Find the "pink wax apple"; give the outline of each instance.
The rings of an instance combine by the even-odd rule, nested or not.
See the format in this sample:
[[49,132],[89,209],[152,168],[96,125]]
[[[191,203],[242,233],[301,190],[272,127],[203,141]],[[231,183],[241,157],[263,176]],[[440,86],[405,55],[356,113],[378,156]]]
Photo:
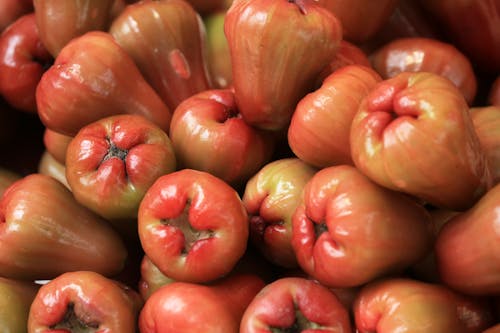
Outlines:
[[470,109],[470,113],[474,126],[476,132],[484,152],[488,160],[493,179],[494,184],[500,183],[500,103],[496,105],[481,107],[474,107]]

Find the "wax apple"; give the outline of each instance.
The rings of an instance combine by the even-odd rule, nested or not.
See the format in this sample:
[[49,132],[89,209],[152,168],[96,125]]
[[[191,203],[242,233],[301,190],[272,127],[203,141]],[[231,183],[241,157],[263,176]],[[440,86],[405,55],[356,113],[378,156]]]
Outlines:
[[16,181],[22,178],[22,175],[13,170],[8,169],[3,167],[0,167],[0,199],[3,194],[4,191],[12,184]]
[[257,249],[271,262],[282,267],[298,267],[294,251],[291,244],[292,230],[292,215],[300,200],[304,186],[317,170],[298,158],[287,158],[270,162],[261,168],[246,184],[242,199],[249,215],[250,231],[250,239]]
[[266,163],[271,159],[274,149],[274,138],[268,133],[250,126],[241,116],[232,89],[219,89],[201,92],[183,101],[175,111],[173,115],[170,127],[170,137],[180,166],[208,172],[226,181],[235,187],[239,187],[243,184]]
[[452,81],[460,90],[469,104],[473,105],[477,90],[477,81],[472,64],[466,56],[452,44],[435,39],[420,37],[408,37],[393,40],[385,44],[370,55],[370,59],[374,69],[385,79],[392,77],[402,72],[417,72],[422,71],[431,72],[445,77]]
[[132,58],[146,79],[171,110],[176,109],[180,102],[196,93],[208,89],[211,85],[208,70],[205,49],[206,38],[202,20],[196,11],[185,0],[171,0],[167,1],[152,1],[140,2],[127,6],[124,10],[113,22],[109,31],[118,43]]
[[60,162],[51,155],[48,151],[44,151],[40,159],[38,166],[37,172],[41,174],[47,175],[57,180],[67,187],[67,188],[71,190],[71,188],[68,183],[66,177],[66,168],[64,164]]
[[476,66],[486,73],[497,72],[500,70],[500,35],[497,30],[500,25],[500,3],[495,0],[484,0],[480,1],[472,0],[447,0],[441,1],[425,0],[420,2],[428,11],[440,27],[452,42],[467,55]]
[[20,17],[33,11],[33,4],[32,0],[4,0],[0,2],[0,33],[17,19]]
[[379,75],[369,67],[358,65],[349,65],[336,70],[325,79],[320,88],[302,98],[297,105],[288,128],[288,143],[295,155],[310,164],[320,168],[340,164],[353,164],[350,148],[350,126],[362,100],[381,79]]
[[207,62],[213,83],[215,88],[228,88],[232,83],[232,75],[231,58],[227,39],[224,33],[224,23],[226,11],[220,10],[204,17],[204,21],[206,33],[207,57]]
[[434,206],[456,210],[465,210],[474,204],[491,186],[492,181],[486,158],[474,129],[467,103],[463,95],[450,80],[431,72],[404,72],[378,83],[363,100],[353,120],[351,128],[351,155],[356,166],[377,183],[389,188],[416,196]]
[[148,190],[140,205],[138,215],[138,230],[141,243],[145,253],[164,275],[179,281],[194,282],[207,282],[228,274],[245,252],[248,238],[248,217],[244,206],[237,192],[223,180],[206,172],[189,169],[183,169],[160,177]]
[[70,142],[67,148],[66,161],[66,178],[77,201],[107,219],[133,218],[137,216],[138,207],[147,190],[157,178],[176,170],[176,159],[170,138],[163,130],[143,116],[133,115],[116,115],[103,118],[83,127]]
[[499,324],[492,326],[489,328],[483,331],[482,333],[499,333],[500,331],[500,324]]
[[500,183],[486,193],[474,206],[467,211],[455,216],[447,222],[439,232],[435,245],[435,251],[437,266],[442,281],[453,288],[467,294],[488,295],[500,293],[500,236],[498,232],[500,201]]
[[420,260],[431,250],[433,240],[430,216],[425,208],[414,200],[400,193],[389,190],[373,182],[353,166],[342,165],[324,168],[317,172],[305,186],[302,200],[294,213],[292,220],[292,245],[295,251],[299,265],[305,272],[323,284],[330,287],[352,287],[361,285],[381,276],[399,272]]
[[30,13],[20,17],[5,29],[0,36],[0,93],[8,103],[17,109],[34,113],[37,111],[35,97],[36,87],[43,73],[53,60],[41,41],[39,36],[34,13]]
[[36,91],[36,99],[39,115],[42,122],[47,128],[65,135],[73,136],[84,126],[105,117],[118,114],[136,114],[144,116],[168,132],[171,116],[171,111],[146,81],[128,54],[116,43],[111,35],[105,32],[97,31],[92,31],[70,41],[59,53],[53,65],[43,74]]
[[0,331],[6,333],[27,333],[27,323],[30,307],[38,291],[38,287],[35,283],[16,280],[0,277]]
[[45,127],[42,140],[45,148],[48,153],[50,153],[53,158],[62,164],[65,164],[66,158],[67,147],[74,136],[68,136],[52,130]]
[[34,9],[37,24],[43,44],[53,57],[57,57],[60,52],[69,41],[90,31],[103,31],[107,30],[111,16],[111,9],[115,0],[89,0],[77,1],[55,0],[33,0]]
[[500,106],[500,74],[492,83],[490,89],[489,87],[488,96],[488,103],[492,105]]
[[126,249],[121,239],[108,223],[77,203],[68,189],[58,181],[50,176],[39,174],[31,174],[13,183],[4,193],[0,203],[0,275],[8,278],[27,279],[51,279],[64,272],[83,269],[92,270],[105,275],[114,275],[122,270],[127,254]]
[[317,0],[317,2],[332,12],[341,22],[343,29],[343,35],[345,39],[351,42],[358,43],[366,41],[375,35],[389,19],[391,15],[397,6],[399,0],[384,0],[380,1],[352,0],[348,2],[340,0]]
[[490,307],[484,300],[469,298],[453,291],[443,285],[426,283],[416,280],[395,278],[371,282],[361,289],[354,303],[353,308],[357,332],[362,333],[387,333],[391,332],[432,333],[450,332],[459,333],[478,333],[492,325],[492,316]]
[[171,283],[175,281],[163,274],[149,258],[147,255],[144,255],[140,265],[140,279],[138,285],[138,290],[142,298],[146,300],[157,290],[163,286]]
[[337,51],[342,37],[342,29],[340,21],[330,12],[312,1],[280,1],[254,0],[252,1],[235,1],[226,13],[224,28],[228,42],[232,63],[233,85],[235,90],[236,100],[243,118],[250,124],[263,129],[280,130],[287,127],[297,102],[314,86],[316,77],[331,60]]
[[40,287],[38,292],[30,308],[28,322],[29,333],[91,332],[107,332],[136,333],[138,315],[143,304],[143,300],[136,291],[118,282],[91,271],[74,271],[62,274]]
[[325,286],[308,279],[296,277],[286,277],[278,279],[264,287],[254,298],[245,311],[240,326],[240,333],[261,332],[333,332],[345,333],[352,332],[348,311],[334,294]]
[[498,184],[500,181],[500,110],[500,104],[486,107],[474,107],[469,110],[473,121],[474,127],[484,152],[488,160],[493,179],[494,184]]
[[182,332],[189,333],[200,332],[213,333],[217,332],[232,333],[237,333],[242,315],[247,307],[254,297],[265,285],[264,281],[255,275],[249,274],[237,274],[222,279],[208,286],[204,285],[184,282],[174,282],[161,287],[148,298],[140,314],[139,327],[141,333],[167,333]]

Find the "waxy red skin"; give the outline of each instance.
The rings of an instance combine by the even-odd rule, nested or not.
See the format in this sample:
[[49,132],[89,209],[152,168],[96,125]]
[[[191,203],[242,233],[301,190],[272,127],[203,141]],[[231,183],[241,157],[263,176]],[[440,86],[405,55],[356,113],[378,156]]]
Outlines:
[[446,35],[449,40],[467,55],[477,68],[487,74],[500,71],[500,35],[499,31],[500,21],[500,3],[495,0],[447,0],[441,1],[425,0],[420,2]]
[[470,207],[492,186],[492,180],[486,157],[482,149],[469,112],[469,107],[463,95],[450,80],[431,72],[403,72],[391,78],[379,82],[363,100],[351,124],[351,154],[356,167],[380,185],[415,196],[436,207],[460,211]]
[[59,53],[53,65],[43,74],[36,91],[36,98],[39,116],[45,127],[65,135],[73,136],[84,126],[102,118],[118,114],[134,114],[141,115],[152,121],[166,132],[169,128],[171,117],[171,111],[163,102],[144,78],[128,54],[120,47],[109,33],[98,31],[91,31],[70,41]]
[[50,65],[53,60],[52,56],[48,52],[40,39],[34,13],[30,13],[20,17],[4,30],[0,36],[0,93],[8,103],[17,109],[28,112],[36,113],[37,110],[35,97],[36,87],[46,67]]
[[164,131],[152,122],[141,116],[123,114],[103,118],[83,127],[68,144],[66,158],[66,177],[74,195],[77,201],[107,219],[135,218],[141,201],[149,187],[161,176],[176,171],[176,159],[170,138]]
[[111,332],[132,333],[136,332],[138,316],[144,302],[136,291],[117,281],[105,277],[95,272],[89,271],[74,271],[61,274],[47,283],[41,286],[31,306],[28,321],[28,329],[30,333],[55,333],[72,332],[77,329],[81,332],[113,333]]
[[493,179],[494,184],[500,183],[500,103],[496,105],[481,107],[474,107],[469,110],[473,121],[474,127],[484,152],[488,160]]
[[256,295],[246,309],[241,322],[240,333],[290,332],[318,333],[323,332],[331,332],[348,333],[352,332],[348,311],[333,292],[324,286],[314,281],[298,277],[282,277],[268,284]]
[[341,164],[353,164],[350,148],[350,125],[357,111],[362,100],[381,79],[380,75],[369,67],[360,65],[349,65],[337,69],[323,80],[321,87],[303,97],[297,105],[288,128],[288,144],[295,155],[304,161],[318,168]]
[[500,293],[500,234],[498,230],[500,219],[498,212],[500,208],[500,185],[496,185],[489,191],[469,210],[453,217],[443,226],[438,235],[435,244],[435,252],[437,267],[441,280],[452,288],[466,294],[481,295],[494,295]]
[[384,333],[397,332],[420,333],[439,333],[443,332],[466,333],[480,333],[493,324],[491,308],[485,300],[468,297],[456,292],[441,284],[433,284],[406,278],[390,278],[371,282],[364,286],[359,292],[353,304],[353,309],[357,332],[362,333]]
[[200,16],[186,1],[175,0],[155,1],[137,2],[126,7],[118,17],[114,19],[109,29],[110,33],[118,43],[131,57],[146,79],[169,108],[173,110],[185,99],[199,92],[209,89],[211,84],[205,51],[206,38],[203,23]]
[[402,72],[417,72],[421,71],[430,72],[443,76],[451,80],[460,90],[469,104],[472,105],[476,96],[477,88],[477,81],[472,64],[466,56],[452,44],[435,39],[420,37],[408,37],[393,40],[385,44],[371,54],[370,58],[373,68],[385,79],[392,77]]
[[234,93],[231,89],[215,89],[202,92],[190,97],[184,101],[175,109],[170,126],[170,137],[180,166],[208,172],[222,179],[235,187],[240,187],[266,163],[271,160],[274,149],[274,139],[271,134],[251,126],[241,117]]
[[234,1],[226,14],[224,29],[228,42],[232,63],[233,84],[237,103],[241,114],[248,124],[264,129],[278,131],[285,129],[289,123],[297,102],[312,89],[321,70],[331,61],[338,49],[342,36],[342,27],[340,21],[330,12],[313,1],[293,1],[281,0],[277,1],[257,0],[255,1]]
[[295,251],[299,265],[306,273],[326,286],[339,288],[359,286],[381,276],[400,272],[420,260],[431,250],[433,237],[430,216],[425,208],[412,199],[400,193],[389,190],[373,182],[353,166],[340,165],[321,169],[309,180],[304,189],[302,201],[295,211],[292,220],[292,245]]
[[55,58],[69,41],[90,31],[106,31],[109,26],[111,18],[111,10],[115,0],[84,0],[76,1],[54,0],[33,0],[34,10],[41,40],[51,55]]
[[237,192],[226,182],[206,172],[189,169],[183,169],[160,177],[148,190],[141,203],[138,214],[138,230],[141,243],[145,253],[164,275],[176,280],[195,283],[212,281],[230,272],[245,252],[248,239],[248,217],[244,206]]
[[73,136],[68,136],[52,130],[46,127],[43,134],[43,143],[46,150],[52,155],[54,159],[63,164],[65,164],[66,160],[66,156],[67,148],[70,142],[73,138]]
[[91,270],[107,276],[115,275],[123,269],[127,253],[124,243],[120,237],[107,221],[94,214],[86,208],[77,203],[72,194],[63,184],[49,176],[35,173],[24,177],[10,185],[3,194],[0,204],[0,275],[5,277],[28,280],[49,279],[68,271],[79,270]]
[[287,158],[273,161],[263,166],[246,184],[242,199],[249,215],[250,233],[250,239],[263,255],[274,264],[282,267],[291,268],[298,266],[294,251],[291,244],[292,230],[292,216],[295,209],[300,202],[302,191],[305,185],[317,170],[298,158]]
[[33,11],[33,0],[4,0],[0,2],[0,33],[17,19],[20,17]]
[[141,261],[140,266],[140,279],[138,283],[138,290],[142,298],[146,300],[157,290],[163,286],[171,283],[176,281],[164,275],[152,262],[147,255],[144,255]]
[[141,333],[175,333],[179,332],[190,333],[200,332],[213,333],[237,333],[242,315],[247,307],[254,297],[265,285],[264,281],[256,275],[250,274],[235,274],[221,279],[210,285],[206,285],[184,282],[173,282],[160,288],[151,295],[146,301],[139,318],[139,328]]

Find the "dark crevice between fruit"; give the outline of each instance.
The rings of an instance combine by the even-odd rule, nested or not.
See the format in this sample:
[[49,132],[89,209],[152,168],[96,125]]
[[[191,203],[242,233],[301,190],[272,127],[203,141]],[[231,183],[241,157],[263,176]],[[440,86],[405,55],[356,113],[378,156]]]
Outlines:
[[66,330],[73,333],[81,333],[96,332],[99,328],[99,323],[93,322],[89,319],[86,320],[78,317],[75,312],[73,303],[69,303],[65,314],[62,321],[50,327],[51,330]]
[[181,230],[184,236],[184,245],[181,251],[181,255],[187,255],[191,249],[198,241],[208,239],[214,237],[215,233],[213,230],[199,230],[193,227],[189,221],[189,217],[190,201],[188,201],[185,206],[183,212],[178,216],[173,218],[169,218],[161,220],[162,224],[170,226],[177,228]]
[[259,235],[261,238],[264,234],[266,229],[271,226],[283,226],[285,222],[282,220],[270,221],[265,219],[258,215],[253,215],[251,216],[250,217],[250,228],[253,234]]
[[314,223],[314,230],[316,239],[318,239],[322,233],[327,232],[328,230],[327,224],[324,222],[320,222],[322,223]]
[[289,327],[281,328],[283,327],[270,327],[270,332],[275,333],[299,333],[305,330],[311,330],[320,329],[323,327],[316,323],[309,321],[295,303],[295,319],[293,324]]

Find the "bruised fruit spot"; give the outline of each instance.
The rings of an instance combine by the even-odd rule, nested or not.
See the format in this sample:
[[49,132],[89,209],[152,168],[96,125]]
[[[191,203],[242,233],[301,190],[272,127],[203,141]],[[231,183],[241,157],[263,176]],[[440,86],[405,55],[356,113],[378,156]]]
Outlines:
[[202,240],[208,239],[214,237],[215,232],[211,230],[200,230],[193,228],[189,220],[189,215],[190,203],[188,202],[185,206],[183,212],[179,216],[172,218],[162,219],[162,224],[174,227],[180,229],[184,236],[184,246],[180,253],[186,256],[197,241]]
[[178,77],[185,79],[189,79],[191,75],[191,73],[189,65],[183,53],[178,49],[173,49],[169,54],[169,62],[174,71]]
[[323,223],[314,223],[314,228],[316,239],[320,237],[321,234],[328,231],[328,227],[327,227],[326,223],[322,222]]
[[303,313],[295,306],[295,319],[293,324],[289,327],[282,328],[276,327],[270,327],[270,331],[273,333],[299,333],[308,330],[315,330],[322,329],[322,326],[316,323],[309,321]]
[[99,323],[93,322],[92,323],[91,318],[81,318],[77,316],[74,310],[74,303],[68,304],[66,312],[62,320],[58,323],[50,327],[51,330],[57,330],[66,331],[74,333],[82,333],[97,332],[99,328]]

